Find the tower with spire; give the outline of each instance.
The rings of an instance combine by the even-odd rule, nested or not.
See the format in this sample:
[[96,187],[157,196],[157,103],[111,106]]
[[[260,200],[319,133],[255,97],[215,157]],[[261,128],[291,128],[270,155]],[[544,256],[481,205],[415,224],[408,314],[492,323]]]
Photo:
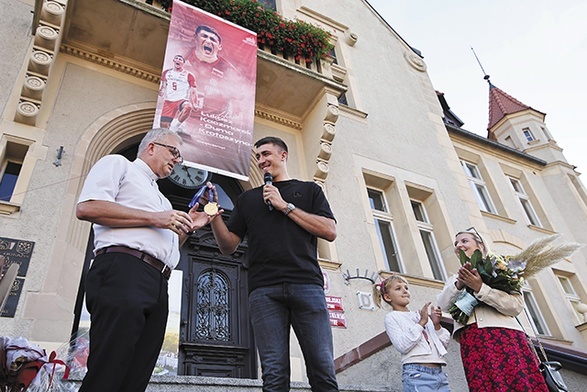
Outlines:
[[489,75],[483,76],[489,85],[489,117],[487,138],[534,156],[549,163],[560,162],[567,163],[561,149],[557,144],[546,126],[545,119],[546,114],[523,103],[505,92],[491,83]]
[[560,162],[568,165],[561,148],[557,144],[545,124],[545,118],[546,114],[523,103],[492,84],[489,76],[485,71],[474,49],[470,47],[484,75],[484,79],[489,83],[489,117],[487,138],[525,153],[532,155],[549,163]]

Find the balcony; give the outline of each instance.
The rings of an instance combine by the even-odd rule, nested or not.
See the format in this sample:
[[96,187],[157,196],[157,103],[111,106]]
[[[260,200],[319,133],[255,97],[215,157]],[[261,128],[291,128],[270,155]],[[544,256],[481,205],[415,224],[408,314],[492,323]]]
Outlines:
[[[169,14],[158,7],[139,0],[70,0],[67,4],[67,14],[63,29],[60,51],[147,80],[158,83],[164,56],[169,25]],[[331,65],[327,60],[319,60],[308,63],[284,57],[278,53],[271,53],[271,49],[258,49],[256,107],[265,112],[278,113],[301,123],[325,89],[338,96],[346,90],[345,86],[333,79]]]

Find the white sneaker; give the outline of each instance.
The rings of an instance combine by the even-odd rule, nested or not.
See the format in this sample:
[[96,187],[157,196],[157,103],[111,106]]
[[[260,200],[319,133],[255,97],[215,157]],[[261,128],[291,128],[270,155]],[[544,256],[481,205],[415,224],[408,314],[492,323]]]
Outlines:
[[169,129],[172,131],[176,133],[179,133],[179,127],[181,124],[175,117],[170,124]]
[[176,128],[176,132],[179,134],[188,134],[188,132],[185,127],[185,123],[179,123]]

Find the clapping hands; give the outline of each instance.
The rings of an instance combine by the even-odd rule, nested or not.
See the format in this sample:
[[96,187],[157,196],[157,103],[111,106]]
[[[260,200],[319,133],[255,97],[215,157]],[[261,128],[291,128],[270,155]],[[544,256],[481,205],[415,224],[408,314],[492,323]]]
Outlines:
[[428,302],[419,310],[420,318],[419,324],[423,327],[425,326],[429,318],[433,323],[436,329],[440,329],[440,321],[442,317],[442,313],[441,308],[437,306],[435,307],[431,306],[431,302]]

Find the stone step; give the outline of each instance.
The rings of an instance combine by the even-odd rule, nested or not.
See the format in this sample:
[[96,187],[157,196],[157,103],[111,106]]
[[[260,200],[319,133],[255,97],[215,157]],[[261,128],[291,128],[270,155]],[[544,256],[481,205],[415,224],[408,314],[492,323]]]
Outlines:
[[[201,392],[262,392],[262,381],[250,379],[219,378],[192,376],[158,376],[152,378],[146,392],[192,392],[196,391]],[[340,392],[377,392],[401,391],[401,382],[399,385],[400,389],[388,389],[391,387],[371,386],[362,385],[358,386],[339,385]],[[311,392],[309,384],[300,382],[291,382],[291,391],[296,392]],[[63,382],[73,387],[66,390],[77,390],[81,383],[79,378],[71,377],[70,380]]]

